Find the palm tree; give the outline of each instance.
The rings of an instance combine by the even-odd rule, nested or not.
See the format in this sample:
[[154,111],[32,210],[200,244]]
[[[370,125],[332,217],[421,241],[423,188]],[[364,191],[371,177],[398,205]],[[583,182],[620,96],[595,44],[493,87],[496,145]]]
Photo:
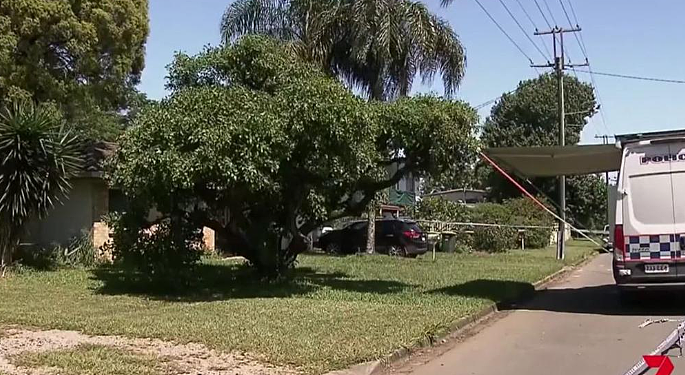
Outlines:
[[30,220],[43,217],[71,188],[69,179],[77,173],[80,167],[79,148],[77,138],[64,128],[58,116],[53,111],[29,102],[14,103],[0,112],[0,166],[0,274],[4,276],[6,268],[10,263],[12,254],[18,245],[27,224]]
[[[228,43],[245,34],[264,34],[280,39],[288,43],[297,55],[320,66],[332,74],[341,78],[351,86],[364,92],[371,100],[391,100],[400,96],[406,96],[411,90],[415,77],[420,76],[424,82],[431,81],[437,72],[441,75],[446,96],[451,96],[458,88],[465,71],[465,52],[456,34],[447,22],[430,13],[423,3],[411,0],[236,0],[225,11],[221,25],[221,31],[224,42]],[[375,211],[372,203],[368,213],[367,252],[373,252],[375,232]]]
[[221,31],[224,42],[228,43],[243,35],[250,34],[265,34],[285,41],[304,59],[318,64],[331,73],[344,79],[351,86],[362,90],[373,100],[389,100],[409,93],[416,76],[420,76],[426,82],[432,80],[437,72],[442,77],[446,95],[452,95],[458,88],[465,70],[465,58],[464,49],[456,34],[447,22],[430,13],[424,4],[410,0],[237,0],[228,7],[222,19]]

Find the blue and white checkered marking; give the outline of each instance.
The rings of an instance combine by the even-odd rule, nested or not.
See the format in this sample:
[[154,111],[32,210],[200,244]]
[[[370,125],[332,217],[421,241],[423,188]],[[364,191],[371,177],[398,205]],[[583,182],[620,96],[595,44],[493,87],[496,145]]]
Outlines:
[[666,235],[636,236],[626,236],[626,250],[627,258],[631,260],[648,260],[652,259],[661,260],[668,260],[683,259],[683,251],[681,251],[679,242],[681,234],[668,234]]

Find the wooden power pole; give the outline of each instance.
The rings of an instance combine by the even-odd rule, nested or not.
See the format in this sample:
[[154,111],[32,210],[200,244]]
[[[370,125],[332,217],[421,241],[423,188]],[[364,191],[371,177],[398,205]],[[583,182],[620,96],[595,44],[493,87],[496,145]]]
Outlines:
[[[567,68],[572,68],[578,66],[588,66],[587,60],[584,64],[573,64],[565,62],[563,38],[564,33],[582,31],[579,27],[567,29],[556,27],[548,31],[537,31],[533,34],[537,36],[546,35],[552,35],[553,40],[554,62],[540,65],[530,65],[533,67],[550,68],[554,68],[558,81],[558,94],[559,146],[565,146],[565,123],[564,94],[563,83],[564,75],[563,71]],[[565,255],[566,203],[566,187],[565,176],[561,175],[558,182],[559,184],[559,216],[561,219],[559,222],[559,230],[557,246],[557,259],[563,260]],[[559,40],[557,47],[557,37]]]

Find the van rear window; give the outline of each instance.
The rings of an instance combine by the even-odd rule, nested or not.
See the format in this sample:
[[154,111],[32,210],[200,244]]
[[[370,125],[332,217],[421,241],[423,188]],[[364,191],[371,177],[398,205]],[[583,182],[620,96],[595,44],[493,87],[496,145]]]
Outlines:
[[634,216],[640,223],[651,224],[673,224],[673,204],[671,186],[671,175],[668,173],[661,173],[659,174],[629,176],[630,195],[629,199],[631,203]]

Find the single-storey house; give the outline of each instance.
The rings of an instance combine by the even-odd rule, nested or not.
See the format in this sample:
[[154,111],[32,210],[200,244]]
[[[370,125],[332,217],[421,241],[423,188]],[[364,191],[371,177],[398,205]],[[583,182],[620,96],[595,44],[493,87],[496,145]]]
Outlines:
[[487,191],[478,189],[456,189],[434,192],[428,194],[424,194],[423,197],[438,197],[446,199],[453,202],[468,204],[472,204],[485,202],[487,198]]
[[[42,246],[65,245],[75,238],[86,234],[91,236],[94,246],[99,249],[111,238],[109,229],[103,220],[104,216],[110,213],[120,211],[125,208],[125,199],[123,193],[116,189],[110,189],[104,178],[103,161],[116,150],[116,145],[112,143],[100,142],[87,146],[84,153],[84,165],[80,174],[71,180],[72,188],[67,197],[62,199],[62,204],[58,203],[50,211],[47,216],[30,224],[27,233],[24,243],[29,245]],[[214,250],[215,244],[215,237],[213,229],[205,228],[203,232],[205,245],[209,250]]]

